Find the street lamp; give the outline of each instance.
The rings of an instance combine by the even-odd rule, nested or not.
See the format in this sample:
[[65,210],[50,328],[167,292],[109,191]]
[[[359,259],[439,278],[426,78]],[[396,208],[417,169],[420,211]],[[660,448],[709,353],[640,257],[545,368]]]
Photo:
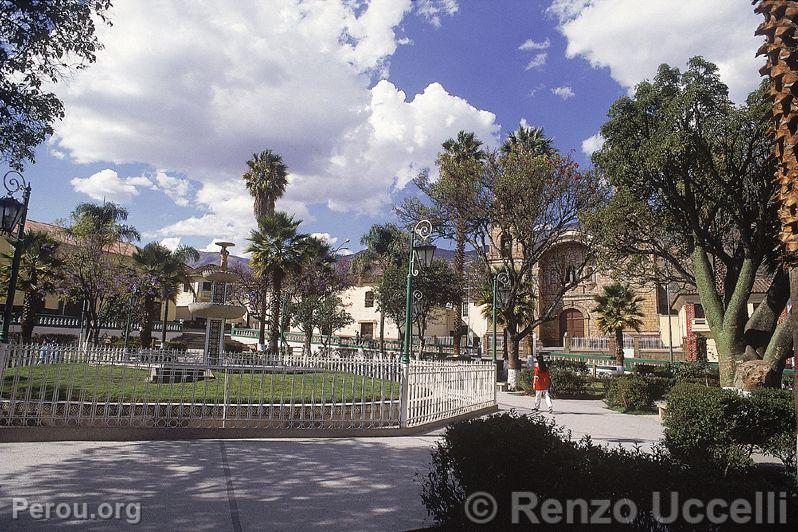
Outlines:
[[[14,240],[14,251],[8,285],[6,292],[6,299],[3,317],[2,331],[0,329],[0,343],[8,343],[9,331],[15,295],[15,290],[19,272],[21,257],[23,251],[24,229],[27,213],[31,188],[27,183],[24,177],[19,172],[12,170],[5,173],[3,179],[3,184],[7,191],[6,195],[0,199],[0,233]],[[22,192],[22,201],[18,200],[15,196]]]
[[[504,308],[508,302],[510,289],[510,283],[508,274],[503,270],[494,276],[492,286],[492,320],[493,324],[492,339],[492,356],[494,364],[497,360],[497,303]],[[500,283],[501,288],[498,287]]]
[[[413,277],[419,274],[421,268],[429,267],[432,262],[435,250],[435,246],[427,242],[431,235],[432,231],[432,223],[428,220],[421,220],[415,226],[411,232],[410,250],[406,289],[405,324],[405,333],[403,351],[403,363],[408,364],[410,359],[410,353],[412,333],[412,317],[413,303],[412,299],[413,291]],[[420,238],[417,245],[416,237]]]

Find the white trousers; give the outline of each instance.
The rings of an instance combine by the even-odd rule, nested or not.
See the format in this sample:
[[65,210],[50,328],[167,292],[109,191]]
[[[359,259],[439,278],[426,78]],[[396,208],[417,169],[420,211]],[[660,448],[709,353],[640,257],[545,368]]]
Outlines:
[[553,408],[552,407],[552,402],[548,390],[539,390],[535,392],[534,408],[536,409],[540,408],[541,398],[545,398],[546,403],[549,409]]

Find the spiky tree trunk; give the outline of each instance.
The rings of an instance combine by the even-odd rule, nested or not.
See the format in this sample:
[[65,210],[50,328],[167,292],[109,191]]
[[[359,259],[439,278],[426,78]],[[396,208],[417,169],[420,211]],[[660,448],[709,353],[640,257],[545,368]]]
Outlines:
[[[798,344],[798,151],[798,99],[798,47],[794,38],[798,35],[798,0],[755,0],[756,11],[764,15],[765,21],[758,27],[756,34],[765,36],[767,41],[757,53],[767,55],[767,63],[759,72],[769,76],[770,95],[773,101],[773,116],[775,136],[775,154],[778,164],[776,177],[779,187],[776,199],[779,205],[779,214],[782,224],[781,240],[785,254],[785,261],[790,267],[790,298],[792,302],[790,317],[792,322],[793,340],[794,369],[798,370],[798,356],[795,356],[795,349]],[[798,425],[798,371],[795,375],[794,388],[796,411],[796,421]]]
[[617,367],[622,368],[624,367],[624,357],[623,334],[623,328],[616,328],[614,333],[616,346],[615,353],[615,362]]
[[152,296],[145,296],[143,300],[142,318],[142,322],[140,326],[139,339],[140,345],[142,349],[150,349],[152,345],[152,337],[153,315],[152,308],[153,304],[153,300]]
[[261,351],[265,345],[266,318],[267,314],[267,298],[263,297],[261,312],[261,316],[259,320],[258,348]]
[[268,351],[273,354],[277,354],[279,348],[278,344],[279,340],[281,320],[280,319],[280,310],[282,291],[282,275],[279,271],[272,274],[271,325],[269,341],[269,347]]
[[167,327],[168,313],[169,299],[165,298],[163,301],[163,315],[161,331],[161,349],[166,349]]
[[25,291],[22,312],[20,318],[20,323],[22,343],[28,345],[31,341],[35,323],[36,315],[43,306],[43,299],[39,292],[32,289]]

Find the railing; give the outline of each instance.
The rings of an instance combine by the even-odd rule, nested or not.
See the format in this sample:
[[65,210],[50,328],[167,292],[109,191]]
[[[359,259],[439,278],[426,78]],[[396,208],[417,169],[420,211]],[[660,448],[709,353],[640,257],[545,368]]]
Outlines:
[[361,349],[354,354],[345,350],[329,352],[326,356],[311,356],[256,353],[225,353],[208,359],[202,352],[182,351],[132,350],[45,345],[10,345],[0,351],[0,439],[3,427],[70,426],[103,427],[327,429],[364,429],[410,427],[444,419],[495,405],[494,370],[492,364],[414,361],[404,366],[398,357]]
[[468,413],[495,404],[496,396],[496,367],[490,363],[410,361],[408,377],[407,426],[420,425]]
[[[34,325],[45,327],[70,328],[79,328],[81,324],[79,317],[58,315],[40,314],[35,317]],[[104,321],[100,325],[101,329],[121,330],[125,328],[125,321]],[[167,331],[174,332],[179,332],[183,330],[183,324],[179,322],[167,322]],[[153,322],[153,331],[160,331],[162,327],[162,321]],[[11,325],[19,325],[20,321],[20,317],[16,315],[12,317]],[[130,330],[136,330],[140,329],[140,325],[133,323]],[[0,324],[3,324],[3,317],[0,315]]]
[[[325,345],[330,348],[361,348],[375,350],[380,348],[379,339],[330,335],[322,337],[315,334],[311,340],[311,345]],[[436,337],[425,337],[424,355],[449,355],[453,353],[453,348],[451,342],[447,344],[443,341],[436,341]],[[258,339],[259,333],[258,329],[232,327],[231,332],[231,337],[248,338]],[[386,352],[402,352],[403,346],[399,340],[385,340],[384,345]],[[304,344],[305,338],[303,334],[291,332],[287,332],[283,336],[288,343]],[[414,336],[412,340],[414,352],[418,350],[420,344],[418,337]],[[452,337],[437,337],[438,340]]]

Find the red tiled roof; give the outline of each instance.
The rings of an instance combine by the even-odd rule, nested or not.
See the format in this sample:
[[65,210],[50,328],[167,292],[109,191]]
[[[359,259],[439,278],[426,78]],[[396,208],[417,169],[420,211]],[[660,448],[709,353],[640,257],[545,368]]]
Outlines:
[[[53,224],[31,220],[26,220],[25,229],[31,231],[39,231],[48,233],[57,239],[68,244],[70,242],[65,235],[62,228]],[[120,242],[107,251],[112,253],[121,254],[127,256],[132,256],[137,249],[135,245],[128,243]]]

